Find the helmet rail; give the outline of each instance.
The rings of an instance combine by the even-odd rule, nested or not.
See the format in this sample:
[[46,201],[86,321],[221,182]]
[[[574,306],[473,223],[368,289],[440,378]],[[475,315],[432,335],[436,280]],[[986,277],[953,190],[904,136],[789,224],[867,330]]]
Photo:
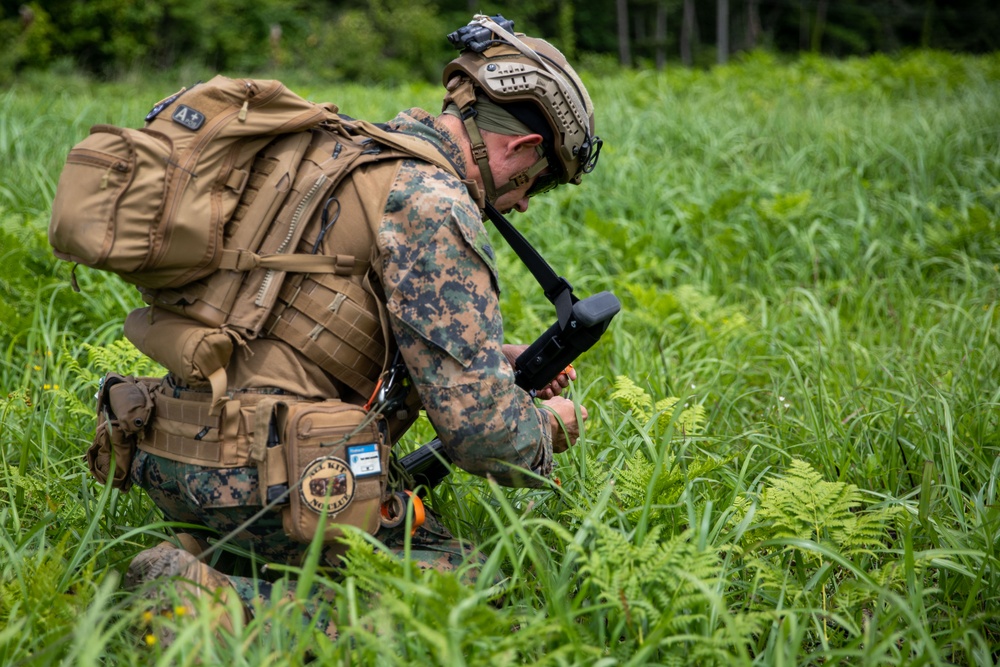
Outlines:
[[[539,177],[527,194],[533,196],[563,183],[580,184],[582,174],[591,173],[596,166],[603,142],[593,132],[593,107],[583,83],[561,53],[546,41],[514,32],[514,22],[499,15],[491,17],[479,14],[467,25],[449,34],[447,39],[463,52],[445,68],[444,81],[449,90],[446,103],[454,102],[458,106],[473,145],[473,154],[483,176],[489,200],[525,182],[525,178]],[[531,170],[531,174],[517,174],[509,183],[494,189],[484,145],[475,120],[476,91],[482,93],[544,137],[544,157]],[[525,118],[524,103],[537,110],[533,118]],[[456,74],[465,80],[455,85]]]

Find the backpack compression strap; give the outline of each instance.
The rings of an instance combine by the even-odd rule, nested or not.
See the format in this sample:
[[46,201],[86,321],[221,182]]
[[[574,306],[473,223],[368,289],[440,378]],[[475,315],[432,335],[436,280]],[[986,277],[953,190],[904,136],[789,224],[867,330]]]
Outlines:
[[331,273],[341,275],[360,275],[366,273],[369,267],[368,262],[360,262],[350,255],[269,254],[261,255],[243,249],[239,250],[222,250],[219,269],[245,272],[260,268],[299,273]]

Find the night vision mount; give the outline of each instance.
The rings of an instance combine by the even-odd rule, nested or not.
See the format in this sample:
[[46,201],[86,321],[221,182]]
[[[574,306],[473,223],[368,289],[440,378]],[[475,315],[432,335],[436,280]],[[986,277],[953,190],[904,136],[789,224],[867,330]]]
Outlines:
[[[494,39],[494,30],[477,23],[473,22],[447,35],[447,39],[456,49],[461,50],[467,49],[480,53],[494,45],[506,43],[505,41]],[[496,24],[510,33],[514,33],[514,21],[506,19],[500,14],[490,17]]]

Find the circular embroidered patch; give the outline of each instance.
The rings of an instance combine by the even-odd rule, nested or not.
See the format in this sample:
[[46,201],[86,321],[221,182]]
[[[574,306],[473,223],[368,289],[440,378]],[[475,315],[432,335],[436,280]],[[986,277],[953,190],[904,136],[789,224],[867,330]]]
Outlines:
[[332,517],[349,505],[355,493],[355,477],[346,462],[333,456],[328,456],[315,459],[307,465],[302,475],[300,494],[304,504],[319,514],[326,506],[328,515]]

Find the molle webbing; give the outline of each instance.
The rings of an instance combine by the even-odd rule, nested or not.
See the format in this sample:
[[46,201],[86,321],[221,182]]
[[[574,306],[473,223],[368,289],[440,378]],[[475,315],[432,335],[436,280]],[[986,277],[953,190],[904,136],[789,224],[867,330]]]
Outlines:
[[[343,179],[360,166],[417,158],[459,176],[444,155],[428,141],[361,121],[352,121],[334,129],[325,126],[276,139],[256,155],[236,211],[222,233],[223,256],[217,272],[179,288],[142,291],[146,303],[250,340],[262,335],[282,340],[364,398],[369,397],[387,361],[385,324],[380,311],[383,306],[368,288],[372,257],[376,257],[369,212],[384,206],[385,189],[378,183],[361,191]],[[183,446],[199,459],[208,458],[205,439],[212,437],[211,429],[197,440],[185,430],[171,435],[191,439]],[[346,249],[327,240],[328,251],[316,254],[319,239],[330,229],[341,238],[350,239]],[[343,197],[342,184],[353,194]]]
[[[232,217],[224,228],[223,246],[230,255],[237,249],[254,249],[271,252],[280,242],[271,240],[275,237],[284,238],[288,232],[273,223],[284,203],[310,143],[320,135],[319,131],[295,133],[275,140],[255,156],[248,182]],[[253,306],[253,297],[267,272],[264,268],[249,273],[235,270],[219,270],[208,276],[179,288],[155,290],[140,289],[145,302],[189,317],[209,326],[219,327],[225,324],[242,335],[251,338],[255,335],[255,325],[265,311]]]
[[268,335],[286,342],[316,364],[363,396],[368,397],[375,388],[375,381],[383,368],[385,357],[385,344],[377,300],[357,282],[337,275],[319,274],[298,277],[283,284],[277,303],[265,326]]
[[[242,393],[226,402],[221,415],[211,415],[212,399],[211,393],[183,390],[167,393],[161,390],[154,395],[155,411],[151,426],[139,444],[141,450],[179,462],[217,468],[250,466],[250,450],[253,439],[254,408],[258,404],[275,396],[264,393]],[[299,402],[296,397],[282,396],[282,400],[288,403]]]

